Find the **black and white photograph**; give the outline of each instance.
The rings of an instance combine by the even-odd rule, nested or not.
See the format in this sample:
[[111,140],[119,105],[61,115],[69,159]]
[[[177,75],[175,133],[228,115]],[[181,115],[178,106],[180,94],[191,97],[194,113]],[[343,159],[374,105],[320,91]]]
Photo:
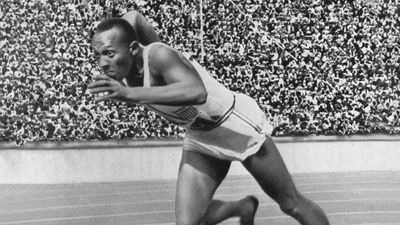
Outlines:
[[0,0],[0,225],[328,225],[400,225],[400,2],[395,0],[143,0]]

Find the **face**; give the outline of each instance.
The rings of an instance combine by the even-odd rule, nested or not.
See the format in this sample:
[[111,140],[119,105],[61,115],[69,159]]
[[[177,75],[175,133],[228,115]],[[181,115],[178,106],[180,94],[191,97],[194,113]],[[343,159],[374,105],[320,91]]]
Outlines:
[[133,64],[133,58],[129,50],[129,45],[121,41],[123,33],[117,28],[112,28],[112,29],[102,32],[95,34],[92,41],[92,46],[94,50],[99,66],[103,71],[105,75],[116,80],[121,81],[128,75],[130,71]]

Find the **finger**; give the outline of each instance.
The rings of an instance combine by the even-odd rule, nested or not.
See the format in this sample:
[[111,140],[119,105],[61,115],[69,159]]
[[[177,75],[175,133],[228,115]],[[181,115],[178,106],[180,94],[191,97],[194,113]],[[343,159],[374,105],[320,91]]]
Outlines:
[[95,71],[91,73],[93,74],[89,77],[92,79],[93,80],[97,77],[101,75],[102,74],[98,71]]
[[90,89],[90,92],[93,94],[95,94],[103,92],[108,92],[112,91],[110,87],[106,87],[102,86],[103,87],[99,87]]
[[108,94],[103,96],[99,96],[95,98],[95,101],[101,101],[110,100],[116,97],[117,97],[117,93],[110,93],[112,94]]
[[110,81],[112,79],[105,75],[96,75],[98,76],[94,76],[93,79],[96,80],[106,80]]
[[89,90],[90,89],[103,86],[108,86],[110,82],[105,80],[99,80],[101,81],[96,81],[91,83],[91,84],[88,85]]

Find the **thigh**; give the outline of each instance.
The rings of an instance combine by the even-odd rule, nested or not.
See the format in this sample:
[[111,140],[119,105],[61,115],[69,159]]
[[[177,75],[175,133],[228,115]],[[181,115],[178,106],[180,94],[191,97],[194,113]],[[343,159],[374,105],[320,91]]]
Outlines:
[[254,155],[247,158],[243,163],[246,168],[252,175],[257,181],[265,192],[272,198],[280,204],[285,203],[284,200],[292,199],[299,195],[290,175],[278,150],[275,144],[272,139],[268,137],[258,152]]
[[192,151],[183,151],[178,177],[176,199],[176,215],[178,224],[198,224],[204,216],[215,192],[215,191],[225,177],[230,167],[230,162],[218,159],[199,153]]

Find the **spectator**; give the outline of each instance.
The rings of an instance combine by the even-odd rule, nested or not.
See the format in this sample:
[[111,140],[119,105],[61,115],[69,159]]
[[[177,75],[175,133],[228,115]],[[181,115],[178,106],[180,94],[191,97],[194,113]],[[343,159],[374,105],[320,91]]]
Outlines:
[[[264,1],[258,0],[234,1],[203,1],[204,39],[201,43],[199,8],[197,1],[166,1],[156,0],[142,1],[76,0],[72,1],[54,0],[28,1],[0,0],[0,77],[0,139],[22,144],[26,141],[53,140],[87,140],[117,138],[181,138],[185,130],[169,124],[152,113],[133,106],[116,103],[110,107],[94,103],[91,95],[87,94],[86,86],[95,71],[90,45],[90,37],[98,21],[105,17],[119,16],[134,8],[149,19],[163,41],[203,62],[212,75],[232,90],[240,90],[256,98],[275,127],[274,135],[344,135],[382,132],[390,134],[400,133],[400,100],[399,71],[400,51],[399,38],[400,8],[395,1],[372,2],[368,1],[292,1],[282,0]],[[206,55],[202,54],[202,47]]]

